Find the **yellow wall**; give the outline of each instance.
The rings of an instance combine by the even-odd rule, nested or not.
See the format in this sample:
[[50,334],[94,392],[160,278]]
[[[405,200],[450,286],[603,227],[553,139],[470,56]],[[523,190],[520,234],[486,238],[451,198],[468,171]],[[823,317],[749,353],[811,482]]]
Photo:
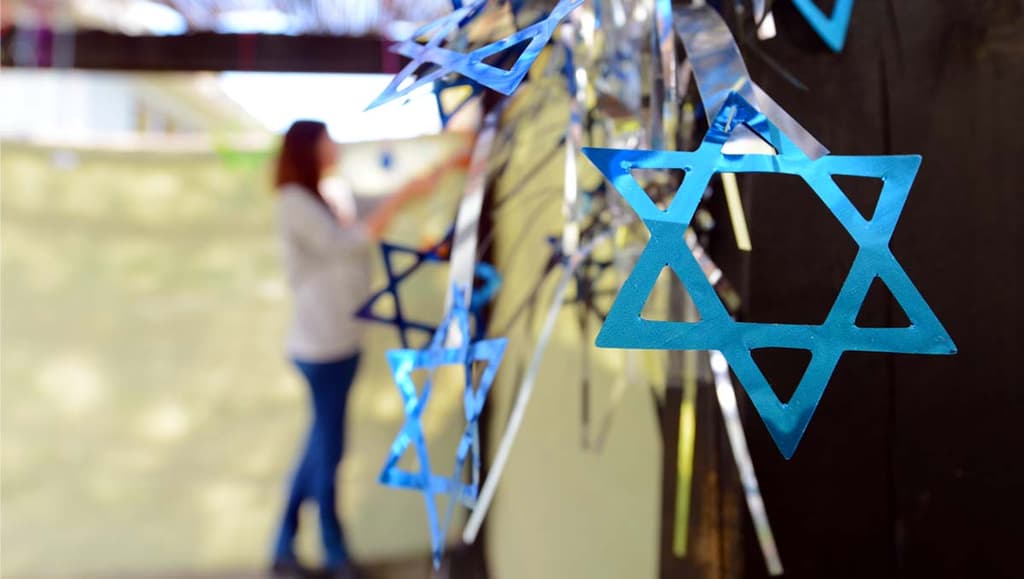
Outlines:
[[[0,171],[2,195],[2,414],[3,576],[260,568],[264,564],[289,469],[303,435],[307,409],[304,387],[281,353],[289,302],[278,259],[264,156],[79,152],[71,155],[5,142]],[[638,578],[654,576],[657,556],[660,443],[649,393],[639,386],[626,392],[602,453],[582,450],[580,441],[579,337],[572,311],[565,310],[546,356],[538,385],[488,521],[491,569],[499,579]],[[385,368],[384,351],[396,343],[391,329],[370,329],[364,367],[353,394],[348,452],[341,477],[341,507],[355,556],[366,561],[428,553],[427,523],[420,495],[378,486],[376,476],[402,419],[400,399]],[[505,280],[495,320],[498,326],[533,283],[549,250],[543,236],[559,231],[561,155],[536,180],[550,190],[512,204],[499,215],[498,257]],[[461,393],[451,380],[433,397],[426,427],[442,471],[461,428]],[[392,237],[416,243],[424,226],[438,234],[449,221],[463,180],[455,175],[443,182],[441,195],[401,218]],[[530,353],[519,326],[490,399],[496,439],[509,412],[518,364]],[[604,412],[613,380],[621,371],[621,353],[593,349],[595,413]],[[446,271],[440,267],[415,279],[405,295],[414,309],[426,312],[440,304]],[[527,132],[507,177],[514,182],[536,155],[550,154],[545,135]],[[397,171],[410,171],[430,161],[423,148],[399,145]],[[316,532],[307,532],[301,548],[309,554],[317,550]],[[546,126],[557,130],[560,110],[554,107]],[[528,228],[527,243],[516,247],[511,241]]]
[[[564,308],[543,359],[535,390],[488,519],[488,553],[497,579],[614,579],[655,577],[658,552],[660,481],[660,434],[649,389],[639,384],[628,388],[616,407],[611,405],[616,380],[623,376],[623,352],[595,349],[592,344],[601,321],[591,318],[589,337],[581,336],[574,308]],[[494,323],[501,327],[538,279],[551,248],[544,239],[562,232],[562,183],[565,149],[555,147],[569,114],[564,100],[544,96],[536,82],[523,89],[522,105],[543,98],[545,105],[540,115],[525,114],[517,121],[515,150],[498,189],[501,196],[547,158],[541,169],[531,179],[529,188],[518,195],[498,217],[498,261],[509,284],[503,290]],[[518,386],[516,364],[532,355],[532,342],[541,326],[561,271],[557,270],[547,278],[532,329],[520,322],[512,336],[511,348],[490,402],[494,417],[492,449],[496,447]],[[592,424],[611,411],[614,418],[604,446],[600,451],[582,449],[581,369],[583,348],[589,348],[593,380]],[[593,188],[597,176],[584,157],[578,156],[583,188]]]
[[[63,153],[5,142],[2,160],[2,424],[3,576],[264,567],[288,472],[303,436],[307,409],[305,388],[283,356],[283,337],[288,314],[288,298],[278,259],[265,155]],[[373,560],[427,552],[427,528],[419,495],[380,487],[375,478],[402,419],[401,400],[384,365],[383,350],[396,345],[392,329],[370,329],[365,364],[352,396],[349,450],[342,473],[342,509],[356,557]],[[443,182],[441,194],[400,219],[394,237],[416,242],[424,222],[444,231],[463,181],[454,175]],[[427,426],[440,448],[452,444],[459,431],[446,417],[461,413],[461,393],[452,389],[440,391]],[[445,274],[441,267],[417,277],[410,301],[429,315],[429,305],[441,303]],[[399,167],[414,168],[456,145],[450,139],[412,149],[399,143]],[[301,547],[309,553],[319,549],[314,526]]]

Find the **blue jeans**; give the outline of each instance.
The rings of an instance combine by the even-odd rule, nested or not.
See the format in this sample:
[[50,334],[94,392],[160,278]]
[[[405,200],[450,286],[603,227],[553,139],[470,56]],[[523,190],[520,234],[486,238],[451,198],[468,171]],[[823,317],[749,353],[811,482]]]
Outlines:
[[294,360],[295,364],[305,377],[311,389],[313,409],[313,422],[304,452],[294,474],[274,553],[274,561],[295,561],[293,545],[298,528],[300,506],[307,499],[314,499],[319,509],[319,520],[327,568],[342,567],[348,560],[343,533],[337,516],[335,483],[337,468],[343,455],[346,404],[349,391],[357,372],[359,357],[358,353],[348,358],[326,363]]

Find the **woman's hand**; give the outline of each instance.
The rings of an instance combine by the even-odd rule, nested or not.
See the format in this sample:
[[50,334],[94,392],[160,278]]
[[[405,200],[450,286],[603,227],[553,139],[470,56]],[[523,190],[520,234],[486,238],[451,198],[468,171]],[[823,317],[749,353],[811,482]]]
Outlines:
[[436,190],[438,182],[448,170],[468,167],[471,156],[471,146],[467,146],[451,157],[442,164],[426,174],[415,178],[383,202],[374,213],[367,218],[366,225],[371,236],[375,238],[380,238],[386,230],[400,207],[407,202],[427,197]]

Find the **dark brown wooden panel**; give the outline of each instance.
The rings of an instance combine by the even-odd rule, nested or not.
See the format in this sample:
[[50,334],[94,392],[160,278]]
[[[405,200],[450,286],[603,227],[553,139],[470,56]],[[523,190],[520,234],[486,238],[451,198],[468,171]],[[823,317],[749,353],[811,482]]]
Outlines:
[[[1024,7],[1016,0],[961,2],[857,0],[846,49],[839,55],[829,52],[787,1],[775,3],[779,37],[761,45],[811,89],[797,90],[751,53],[746,56],[755,80],[836,154],[923,154],[924,161],[892,241],[893,252],[955,340],[961,352],[953,357],[864,354],[845,354],[793,461],[782,461],[754,412],[746,415],[754,458],[788,578],[901,577],[1019,577],[1013,557],[1021,532],[1024,436],[1017,422],[1024,403],[1016,361],[1021,346],[1020,265],[1023,165],[1019,160],[1022,123],[1018,109],[1024,101]],[[755,252],[749,257],[735,253],[723,206],[716,246],[720,262],[746,292],[746,317],[787,321],[804,295],[808,308],[839,288],[831,272],[843,264],[826,222],[805,203],[788,203],[795,193],[771,180],[740,181],[747,199]],[[894,299],[869,300],[865,315],[876,323],[899,318]],[[745,571],[749,577],[765,577],[755,539],[747,526]],[[813,267],[778,257],[780,251],[804,255]]]
[[[237,70],[276,72],[370,73],[395,72],[400,63],[398,57],[387,52],[384,40],[373,37],[352,37],[317,35],[232,34],[194,33],[178,36],[133,36],[93,30],[71,32],[74,45],[72,68],[141,71],[214,71]],[[44,32],[22,31],[11,29],[2,35],[3,66],[23,64],[23,60],[14,56],[20,42],[32,44],[32,51],[39,57],[31,61],[33,66],[68,66],[60,61],[60,44],[68,39]]]

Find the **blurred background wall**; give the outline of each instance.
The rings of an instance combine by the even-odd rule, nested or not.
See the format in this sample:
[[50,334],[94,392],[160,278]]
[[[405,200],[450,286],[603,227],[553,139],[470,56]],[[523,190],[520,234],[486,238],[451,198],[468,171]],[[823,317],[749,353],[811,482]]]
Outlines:
[[[277,249],[270,162],[277,138],[220,91],[214,79],[189,75],[3,73],[2,234],[2,333],[3,575],[10,576],[262,568],[287,479],[302,438],[307,411],[306,390],[282,353],[289,305]],[[362,375],[352,397],[351,439],[342,475],[342,511],[350,526],[354,555],[370,561],[423,555],[428,546],[420,497],[379,486],[375,478],[402,418],[400,401],[382,354],[397,343],[392,328],[371,327]],[[456,134],[345,145],[340,171],[361,195],[387,194],[464,146],[464,136]],[[414,246],[439,240],[451,220],[464,177],[454,171],[439,182],[436,195],[401,215],[389,239]],[[436,265],[412,276],[403,298],[427,319],[441,317],[430,308],[440,302],[446,271]],[[442,389],[426,425],[441,449],[452,445],[460,430],[446,418],[460,414],[461,393]],[[306,533],[303,548],[310,554],[319,548],[315,533]],[[377,267],[375,285],[383,284],[383,271]]]
[[[294,116],[325,116],[336,139],[360,141],[344,145],[339,171],[361,196],[389,194],[467,145],[463,132],[437,133],[436,111],[420,97],[401,116],[352,122],[360,84],[342,77],[17,71],[4,73],[0,178],[2,197],[2,337],[3,575],[12,577],[177,575],[259,570],[264,564],[308,411],[305,387],[282,353],[289,305],[277,248],[271,175],[276,135]],[[581,335],[567,307],[545,357],[537,392],[487,526],[489,567],[494,576],[539,578],[653,576],[657,563],[659,437],[649,392],[633,389],[616,405],[613,425],[603,451],[582,451],[579,426]],[[356,559],[369,562],[423,560],[430,547],[421,496],[379,486],[375,479],[404,415],[383,354],[399,344],[393,328],[370,325],[361,375],[352,395],[348,449],[341,473],[341,508]],[[561,164],[549,161],[496,223],[494,251],[504,278],[492,327],[502,327],[539,277],[550,248],[545,236],[559,232]],[[442,177],[432,198],[402,212],[387,239],[418,247],[440,240],[452,219],[465,177],[457,170]],[[565,107],[556,105],[525,124],[512,149],[505,189],[544,159],[561,160],[557,145]],[[461,395],[455,376],[443,377],[425,419],[436,469],[446,470],[460,429]],[[493,424],[503,426],[537,327],[549,303],[541,299],[532,326],[521,320],[489,403]],[[401,293],[407,310],[437,321],[447,269],[435,264],[412,275]],[[596,409],[605,411],[622,359],[603,352],[594,356]],[[315,558],[320,546],[315,532],[302,535],[301,552]],[[279,104],[264,99],[268,81],[295,85],[274,94]],[[375,288],[385,283],[379,259],[375,259]],[[454,546],[461,531],[461,513],[449,533]],[[548,277],[542,295],[548,295],[558,274]]]

